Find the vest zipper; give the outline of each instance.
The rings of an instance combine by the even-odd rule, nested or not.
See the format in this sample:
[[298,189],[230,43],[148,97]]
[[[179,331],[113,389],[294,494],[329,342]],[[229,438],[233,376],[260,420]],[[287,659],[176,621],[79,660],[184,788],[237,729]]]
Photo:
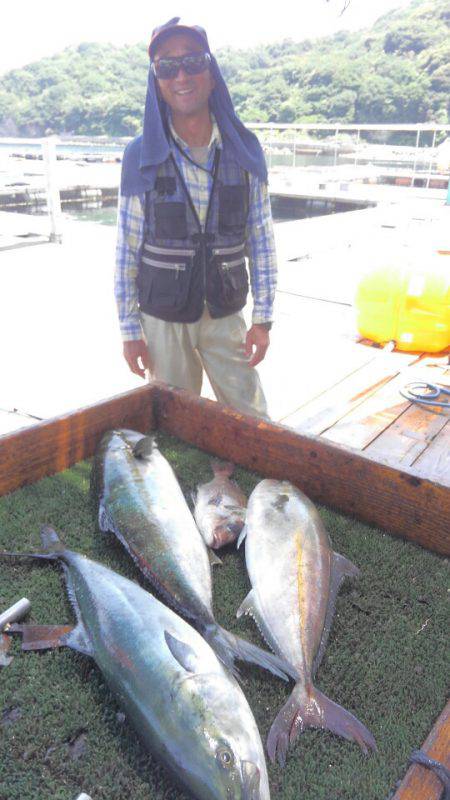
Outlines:
[[199,231],[198,235],[201,250],[201,254],[203,281],[203,289],[206,300],[206,246],[207,228],[209,220],[214,192],[216,184],[221,152],[220,148],[216,148],[213,167],[213,180],[210,195],[209,197],[204,230],[202,228],[199,217],[196,210],[186,185],[182,174],[176,162],[176,160],[172,152],[170,154],[176,172],[179,178],[195,220]]
[[144,255],[142,258],[143,263],[155,267],[155,268],[176,271],[176,280],[179,276],[179,273],[186,270],[186,265],[183,263],[176,263],[162,262],[147,258]]
[[213,248],[213,255],[232,255],[239,252],[244,250],[244,245],[238,245],[218,248]]
[[187,256],[191,256],[196,252],[192,249],[170,248],[156,247],[158,246],[150,245],[144,242],[144,249],[151,253],[158,255],[164,255],[169,256],[174,255]]
[[242,265],[243,261],[244,261],[244,257],[241,258],[233,261],[225,262],[221,262],[220,264],[221,268],[225,270],[229,269]]

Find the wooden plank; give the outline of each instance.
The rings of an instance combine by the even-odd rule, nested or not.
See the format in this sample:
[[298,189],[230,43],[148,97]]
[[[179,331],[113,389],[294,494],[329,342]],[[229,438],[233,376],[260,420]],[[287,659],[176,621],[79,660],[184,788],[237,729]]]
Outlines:
[[327,505],[443,554],[450,554],[450,542],[447,533],[450,514],[450,491],[445,487],[414,475],[408,470],[400,471],[373,461],[362,454],[351,452],[320,437],[309,435],[301,435],[285,427],[247,416],[214,402],[192,396],[182,390],[171,390],[163,384],[155,383],[154,412],[156,426],[177,436],[207,451],[273,478],[290,480],[314,500]]
[[[319,346],[308,348],[300,354],[296,367],[289,378],[289,392],[286,391],[286,377],[285,366],[280,359],[278,379],[276,383],[278,395],[284,398],[284,413],[277,420],[289,425],[289,419],[300,408],[309,403],[313,402],[325,392],[330,391],[333,387],[353,374],[376,358],[377,351],[373,349],[347,342],[338,341],[331,345],[326,345],[322,342]],[[274,369],[268,366],[260,370],[263,385],[274,380]],[[291,341],[286,340],[286,347],[291,347]],[[329,361],[331,365],[324,367],[324,363]],[[274,391],[272,386],[271,395]]]
[[401,372],[397,377],[391,380],[362,403],[345,415],[323,434],[329,440],[361,451],[366,447],[389,426],[409,407],[410,403],[402,398],[398,390],[404,386],[404,372]]
[[377,391],[398,374],[401,368],[418,360],[421,356],[403,353],[394,353],[378,351],[377,358],[357,371],[312,402],[305,405],[283,421],[300,432],[318,435],[330,428],[339,420]]
[[[438,407],[411,404],[389,427],[367,446],[367,455],[377,460],[394,465],[411,466],[439,439],[448,419],[448,412]],[[428,356],[402,374],[405,384],[420,381],[444,385],[450,385],[450,369],[446,369],[449,357]],[[440,445],[435,445],[430,460],[422,462],[435,470],[428,473],[428,478],[449,484],[449,476],[447,471],[446,456]]]
[[388,428],[366,448],[366,454],[377,461],[404,466],[411,466],[439,434],[446,424],[448,417],[442,414],[435,413],[430,408],[426,409],[417,405],[412,405]]
[[450,422],[449,420],[429,446],[414,463],[413,468],[414,474],[421,477],[426,476],[430,477],[446,486],[450,487]]
[[[408,409],[410,403],[401,396],[400,391],[409,383],[414,381],[437,382],[443,382],[447,380],[441,368],[444,363],[444,359],[438,359],[433,356],[424,356],[415,364],[402,370],[397,377],[393,379],[351,411],[325,432],[326,438],[333,441],[355,449],[363,450],[401,415]],[[433,416],[426,412],[424,420],[431,424]],[[439,426],[430,435],[429,440],[439,430]],[[428,446],[428,440],[422,444],[422,450]],[[445,424],[445,417],[442,421],[442,428]]]
[[[412,765],[408,770],[405,777],[392,800],[440,800],[443,790],[443,784],[430,770],[419,765]],[[426,740],[421,748],[426,755],[442,763],[450,770],[450,701],[444,709]]]
[[145,432],[151,428],[153,423],[152,410],[152,385],[147,386],[121,394],[106,401],[95,404],[45,422],[0,437],[0,495],[6,494],[24,485],[35,482],[41,478],[63,470],[80,460],[92,455],[103,433],[114,427],[130,427]]

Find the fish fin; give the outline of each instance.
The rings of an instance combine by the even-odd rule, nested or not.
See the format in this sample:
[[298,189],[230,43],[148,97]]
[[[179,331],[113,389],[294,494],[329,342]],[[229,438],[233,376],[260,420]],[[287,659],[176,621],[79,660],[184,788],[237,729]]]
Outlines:
[[252,588],[241,604],[236,613],[236,617],[239,618],[244,615],[250,614],[252,617],[255,613],[254,592]]
[[156,447],[156,441],[154,435],[148,435],[142,437],[134,446],[132,451],[134,456],[137,458],[145,460],[150,458],[153,452]]
[[353,563],[343,556],[333,551],[331,557],[331,570],[328,602],[325,617],[321,640],[316,654],[314,660],[312,670],[312,676],[314,676],[322,660],[326,647],[334,615],[338,592],[345,577],[359,577],[360,571]]
[[22,635],[22,644],[21,648],[23,651],[34,650],[52,649],[64,646],[71,646],[66,640],[67,636],[74,630],[72,625],[51,626],[35,625],[14,623],[8,627],[8,634],[13,634],[17,633]]
[[432,771],[437,776],[444,786],[444,794],[442,800],[450,800],[450,770],[442,763],[429,757],[422,751],[419,750],[412,753],[409,759],[410,763],[414,763],[424,767]]
[[280,766],[284,766],[288,747],[300,733],[309,727],[326,729],[350,741],[356,741],[366,755],[371,750],[377,750],[374,738],[368,729],[351,713],[327,697],[313,686],[308,689],[301,683],[297,683],[287,701],[279,712],[270,729],[267,741],[267,752],[273,764],[277,758]]
[[260,770],[254,762],[245,760],[241,760],[241,765],[243,781],[243,788],[242,797],[247,798],[250,800],[256,800],[261,797],[260,787],[261,777]]
[[65,548],[58,536],[56,532],[52,527],[48,525],[44,525],[41,529],[40,536],[41,534],[41,539],[44,549],[44,551],[50,554],[59,554],[63,552]]
[[192,673],[196,672],[198,664],[198,657],[193,648],[189,645],[171,635],[166,629],[164,635],[166,643],[172,655],[185,670]]
[[194,507],[195,508],[197,501],[198,494],[196,491],[192,490],[191,489],[190,494],[191,500]]
[[106,533],[114,532],[114,527],[112,521],[108,512],[104,504],[102,499],[99,503],[98,514],[98,527],[101,532]]
[[65,549],[54,529],[46,525],[41,528],[41,538],[43,545],[43,551],[32,553],[23,553],[0,551],[0,558],[29,558],[47,560],[57,560],[64,551]]
[[5,559],[29,559],[52,560],[57,560],[59,557],[59,555],[54,553],[46,553],[38,552],[34,553],[20,552],[0,551],[0,560]]
[[213,566],[218,566],[218,565],[222,566],[223,562],[217,555],[214,551],[208,548],[207,549],[210,565]]
[[93,650],[83,623],[80,620],[77,625],[70,631],[62,637],[61,644],[69,647],[72,649],[85,655],[93,657]]
[[346,577],[359,577],[361,573],[359,568],[348,559],[340,554],[333,551],[333,562],[332,567],[333,571],[337,573],[340,577],[340,583]]
[[237,541],[237,549],[239,549],[247,534],[247,528],[245,524],[244,524],[242,528],[241,532]]
[[202,633],[218,656],[227,667],[233,668],[235,659],[244,661],[255,664],[271,672],[284,680],[288,680],[288,677],[296,675],[292,667],[283,659],[239,637],[217,625]]
[[220,459],[211,459],[211,467],[213,472],[215,476],[229,477],[233,474],[235,467],[234,463],[218,460]]

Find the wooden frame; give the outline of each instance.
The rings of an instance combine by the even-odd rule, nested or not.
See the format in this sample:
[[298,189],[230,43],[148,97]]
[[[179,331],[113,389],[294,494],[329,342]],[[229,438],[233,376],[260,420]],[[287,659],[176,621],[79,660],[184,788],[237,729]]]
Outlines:
[[[401,470],[378,463],[358,452],[349,450],[313,435],[301,435],[283,426],[242,414],[232,409],[157,382],[148,385],[96,404],[0,437],[0,496],[65,469],[80,460],[92,456],[104,432],[115,427],[128,427],[145,432],[151,429],[163,430],[207,451],[270,477],[290,480],[315,500],[444,555],[450,555],[449,521],[450,517],[450,488],[418,477],[407,469]],[[440,781],[424,767],[412,766],[392,800],[439,800],[442,789]],[[450,767],[450,705],[448,703],[423,746],[425,753]]]
[[417,476],[408,469],[401,470],[377,462],[360,453],[312,435],[301,435],[283,426],[245,415],[215,402],[203,399],[161,383],[154,383],[46,422],[0,437],[0,495],[60,471],[93,454],[102,434],[113,427],[130,427],[144,432],[152,428],[164,430],[202,449],[273,478],[290,480],[316,501],[405,538],[443,555],[450,555],[450,491],[448,487]]
[[[427,768],[414,764],[408,770],[405,777],[392,800],[439,800],[443,790],[442,782]],[[450,700],[441,714],[432,730],[421,748],[426,755],[442,763],[450,770]]]

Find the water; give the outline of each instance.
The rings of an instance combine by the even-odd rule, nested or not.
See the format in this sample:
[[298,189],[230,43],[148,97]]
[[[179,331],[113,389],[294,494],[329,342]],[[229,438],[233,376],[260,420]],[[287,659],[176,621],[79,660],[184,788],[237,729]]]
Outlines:
[[[105,225],[116,225],[117,217],[117,209],[115,205],[108,207],[79,209],[64,209],[64,214],[75,220],[95,222]],[[298,209],[288,210],[290,209],[273,209],[273,218],[274,222],[279,222],[307,218],[305,217],[316,216],[326,213],[323,209],[308,209],[308,212],[304,212]]]
[[96,208],[76,209],[64,209],[64,214],[69,217],[81,221],[95,222],[104,225],[115,226],[117,221],[117,205]]
[[[87,142],[71,142],[69,143],[56,143],[56,149],[57,155],[63,155],[75,157],[83,154],[92,155],[104,154],[105,155],[121,155],[126,144],[112,142],[95,144]],[[0,154],[9,156],[14,153],[38,155],[42,153],[42,148],[40,139],[35,142],[29,141],[25,142],[5,140],[0,137]]]

